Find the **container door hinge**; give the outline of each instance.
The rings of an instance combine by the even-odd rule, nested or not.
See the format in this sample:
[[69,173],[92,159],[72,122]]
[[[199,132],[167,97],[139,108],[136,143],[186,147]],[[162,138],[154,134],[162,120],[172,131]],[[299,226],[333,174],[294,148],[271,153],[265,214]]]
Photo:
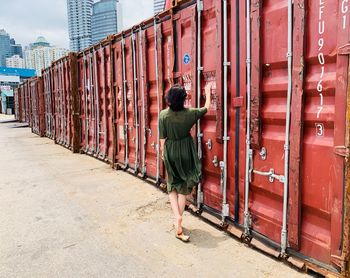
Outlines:
[[229,215],[229,204],[223,204],[222,209],[222,213],[224,217],[228,217]]
[[203,192],[202,191],[198,193],[197,201],[200,205],[201,204],[205,201],[204,200]]
[[349,148],[348,148],[344,146],[335,146],[334,148],[334,152],[335,154],[343,157],[347,159],[349,158],[349,154],[350,154]]

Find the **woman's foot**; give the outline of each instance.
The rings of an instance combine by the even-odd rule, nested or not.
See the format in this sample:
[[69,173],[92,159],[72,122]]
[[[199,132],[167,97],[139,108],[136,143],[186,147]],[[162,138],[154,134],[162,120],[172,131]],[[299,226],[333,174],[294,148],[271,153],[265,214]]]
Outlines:
[[178,239],[184,242],[189,242],[190,237],[188,235],[184,235],[184,233],[178,234],[176,233],[175,235],[177,239]]
[[177,235],[180,234],[182,234],[183,230],[182,232],[182,218],[180,215],[176,220],[174,224],[175,227],[175,231]]

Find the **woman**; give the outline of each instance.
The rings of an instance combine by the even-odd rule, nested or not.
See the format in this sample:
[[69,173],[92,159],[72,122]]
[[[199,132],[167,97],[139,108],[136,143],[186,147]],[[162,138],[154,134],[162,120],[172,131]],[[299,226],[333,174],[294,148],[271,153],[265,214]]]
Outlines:
[[206,101],[204,107],[199,109],[191,108],[190,109],[184,108],[184,103],[187,95],[185,89],[179,85],[174,85],[167,94],[166,101],[169,107],[161,111],[159,121],[160,138],[162,157],[163,158],[168,176],[167,188],[171,205],[175,218],[175,237],[185,242],[189,241],[189,236],[184,234],[182,228],[182,216],[185,208],[186,200],[186,195],[190,194],[193,188],[201,179],[201,166],[190,131],[193,126],[209,109],[211,98],[211,84],[208,84],[205,88]]

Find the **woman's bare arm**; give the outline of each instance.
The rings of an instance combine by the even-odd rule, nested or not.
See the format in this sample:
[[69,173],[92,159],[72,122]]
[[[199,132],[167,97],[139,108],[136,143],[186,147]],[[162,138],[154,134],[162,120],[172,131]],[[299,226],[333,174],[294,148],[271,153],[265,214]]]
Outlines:
[[212,85],[210,81],[205,87],[205,103],[204,107],[208,109],[206,110],[209,110],[211,101],[211,93]]
[[164,160],[164,154],[163,156],[164,152],[164,148],[165,140],[167,139],[160,139],[160,151],[162,160]]

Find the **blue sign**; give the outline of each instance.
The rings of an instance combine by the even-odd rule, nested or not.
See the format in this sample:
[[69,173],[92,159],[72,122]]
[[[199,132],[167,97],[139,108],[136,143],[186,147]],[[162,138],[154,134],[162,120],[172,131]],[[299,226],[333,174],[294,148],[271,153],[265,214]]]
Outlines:
[[190,55],[187,53],[185,53],[183,60],[185,65],[186,63],[186,65],[190,63],[191,59]]

